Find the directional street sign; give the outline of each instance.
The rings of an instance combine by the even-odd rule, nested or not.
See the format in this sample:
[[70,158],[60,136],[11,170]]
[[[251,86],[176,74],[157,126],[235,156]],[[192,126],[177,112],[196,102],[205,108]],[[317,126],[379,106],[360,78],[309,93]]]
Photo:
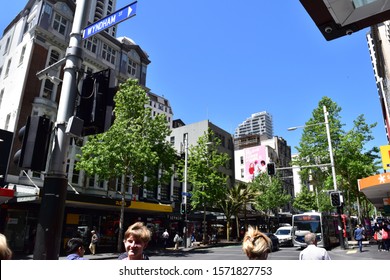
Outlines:
[[187,192],[182,192],[182,195],[185,196],[191,197],[193,195],[191,193]]
[[83,39],[86,39],[110,27],[130,18],[136,15],[136,7],[137,1],[135,1],[127,6],[115,12],[116,13],[111,14],[104,18],[86,27],[83,31]]

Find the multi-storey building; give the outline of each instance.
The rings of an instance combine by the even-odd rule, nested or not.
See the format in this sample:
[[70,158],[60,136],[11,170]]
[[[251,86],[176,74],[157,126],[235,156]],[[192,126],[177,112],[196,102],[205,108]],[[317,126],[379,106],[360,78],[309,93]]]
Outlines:
[[[20,170],[12,161],[12,157],[22,144],[15,138],[20,128],[25,125],[27,117],[33,115],[45,115],[55,123],[59,99],[61,94],[62,64],[65,59],[75,10],[75,1],[29,0],[24,8],[5,29],[0,44],[0,129],[15,133],[9,159],[4,160],[9,163],[5,181],[9,188],[15,190],[15,197],[0,208],[0,231],[5,232],[14,251],[31,251],[30,242],[36,228],[40,201],[39,196],[40,190],[43,185],[44,173]],[[76,157],[85,139],[71,138],[67,161],[67,172],[69,185],[67,197],[62,242],[75,235],[80,235],[87,240],[90,228],[95,227],[104,236],[101,240],[101,249],[112,250],[116,247],[117,241],[116,231],[118,227],[119,213],[122,196],[118,192],[121,188],[121,178],[114,182],[115,187],[92,177],[87,177],[84,172],[75,170]],[[83,41],[83,60],[81,69],[77,69],[81,79],[86,74],[99,72],[110,68],[114,76],[113,83],[116,85],[130,78],[138,80],[148,93],[153,114],[165,114],[171,128],[173,114],[168,100],[151,92],[146,86],[147,67],[150,62],[148,55],[137,44],[127,37],[115,38],[116,26],[107,29]],[[146,222],[153,231],[159,231],[161,227],[171,227],[181,216],[172,214],[173,184],[165,186],[156,186],[156,191],[139,193],[134,195],[127,190],[125,194],[125,225],[140,219]],[[116,0],[92,0],[88,22],[92,23],[115,11]],[[46,75],[38,79],[36,73],[53,65]]]
[[[390,61],[390,20],[371,26],[369,31],[366,36],[370,56],[373,68],[379,99],[387,141],[384,145],[390,143],[390,73],[389,69]],[[390,185],[389,180],[384,180],[385,176],[381,174],[376,175],[361,179],[359,182],[359,191],[363,192],[378,210],[383,212],[383,215],[390,215],[390,208],[385,201],[388,196]],[[383,159],[384,170],[389,170],[388,165],[385,164],[385,159]]]
[[271,115],[265,111],[262,112],[254,113],[236,128],[234,137],[237,138],[255,134],[262,135],[269,139],[273,137],[273,123]]

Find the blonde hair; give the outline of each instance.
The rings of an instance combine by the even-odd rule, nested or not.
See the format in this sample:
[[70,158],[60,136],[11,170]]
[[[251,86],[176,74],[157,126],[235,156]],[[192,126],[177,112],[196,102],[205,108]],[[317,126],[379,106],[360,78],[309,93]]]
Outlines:
[[12,252],[10,248],[8,246],[6,236],[0,233],[0,259],[3,260],[8,260],[12,258]]
[[256,259],[260,259],[264,260],[268,258],[268,254],[271,250],[271,241],[266,235],[261,232],[256,228],[249,226],[248,230],[245,234],[243,241],[242,248],[245,253],[248,257],[248,258],[252,260]]
[[142,242],[146,244],[150,241],[151,237],[151,233],[147,227],[141,222],[137,222],[130,226],[129,226],[124,235],[124,240],[125,240],[130,236],[132,236],[136,238],[141,240]]

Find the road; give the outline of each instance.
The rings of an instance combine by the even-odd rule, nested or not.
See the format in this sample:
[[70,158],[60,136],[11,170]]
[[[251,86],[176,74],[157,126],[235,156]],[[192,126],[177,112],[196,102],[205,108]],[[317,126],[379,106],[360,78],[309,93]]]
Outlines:
[[[233,246],[219,247],[215,247],[185,251],[162,253],[149,256],[153,260],[168,260],[172,259],[179,260],[177,259],[190,260],[246,260],[247,258],[243,253],[240,245],[231,245]],[[343,250],[339,248],[335,248],[329,251],[329,254],[332,260],[390,260],[390,252],[377,252],[377,248],[376,245],[369,245],[364,247],[364,251],[361,253],[355,248],[353,249]],[[268,256],[268,260],[297,260],[300,252],[300,248],[290,247],[281,247],[279,251],[273,252]]]

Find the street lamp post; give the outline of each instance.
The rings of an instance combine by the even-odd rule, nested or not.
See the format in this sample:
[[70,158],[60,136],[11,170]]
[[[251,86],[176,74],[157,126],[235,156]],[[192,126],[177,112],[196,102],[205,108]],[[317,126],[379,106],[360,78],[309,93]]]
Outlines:
[[187,194],[188,194],[187,190],[187,185],[188,159],[188,136],[187,132],[184,136],[184,163],[184,178],[183,191],[182,202],[184,206],[184,228],[183,232],[184,238],[184,247],[187,248],[188,246],[188,242],[187,238],[188,232],[188,225],[187,200]]
[[[330,131],[328,118],[328,114],[326,106],[323,106],[324,119],[324,123],[319,123],[303,126],[299,126],[288,128],[289,131],[294,130],[295,130],[300,127],[307,127],[325,124],[327,136],[329,152],[331,169],[332,173],[333,185],[334,191],[338,191],[336,174],[334,160],[332,145]],[[342,210],[342,206],[338,206],[340,207],[337,207],[338,219],[339,227],[338,225],[339,235],[340,245],[342,249],[345,249],[343,234],[342,220],[341,218]]]

